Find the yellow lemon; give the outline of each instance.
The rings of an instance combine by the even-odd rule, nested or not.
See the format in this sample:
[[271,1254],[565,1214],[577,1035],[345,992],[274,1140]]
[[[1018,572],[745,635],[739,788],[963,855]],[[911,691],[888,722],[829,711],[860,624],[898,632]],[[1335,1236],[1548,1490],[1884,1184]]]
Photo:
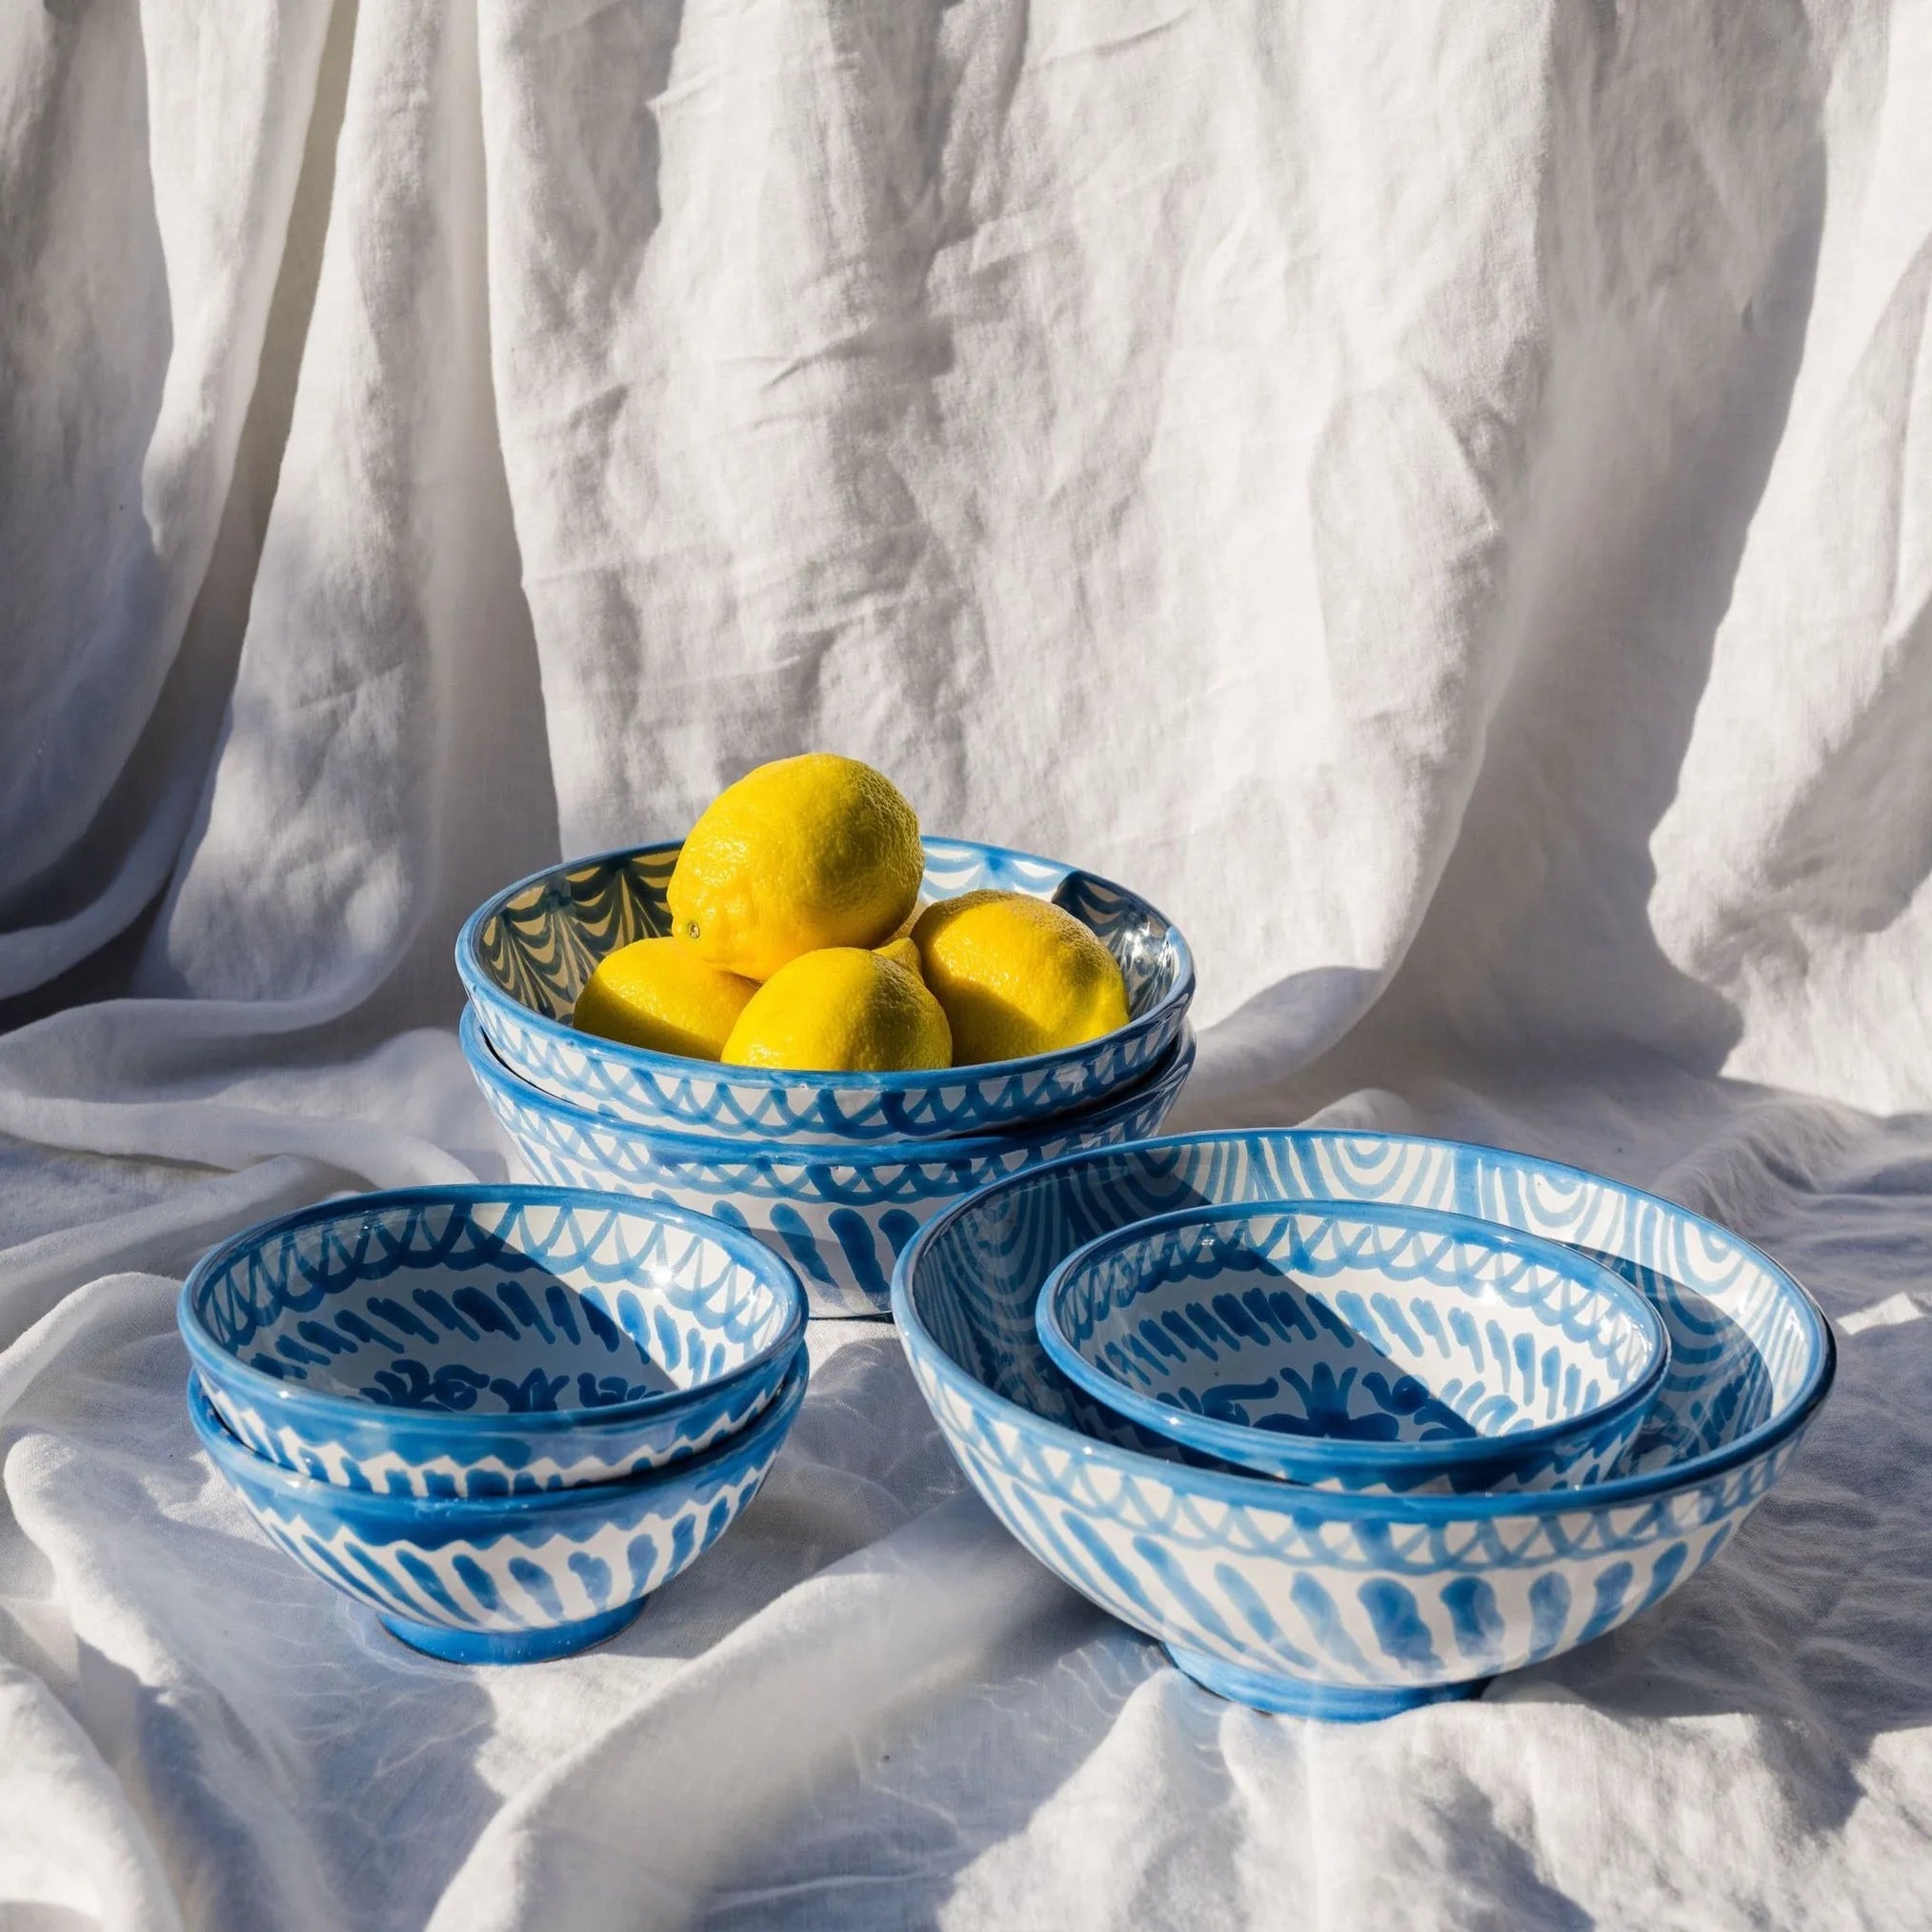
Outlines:
[[923,968],[916,943],[908,935],[896,937],[875,949],[875,956],[894,962],[923,980]]
[[745,1006],[725,1046],[722,1058],[730,1064],[827,1072],[881,1072],[947,1067],[951,1058],[951,1040],[944,1011],[912,970],[882,954],[856,948],[829,948],[801,955],[776,971]]
[[638,940],[605,956],[577,997],[573,1020],[579,1031],[657,1052],[716,1061],[740,1013],[758,989],[754,981],[716,968],[670,936]]
[[915,905],[924,867],[916,816],[903,796],[880,773],[855,760],[817,752],[763,765],[725,790],[708,806],[683,845],[666,893],[676,936],[715,966],[763,981],[801,954],[824,948],[869,948],[889,938]]
[[1117,962],[1093,932],[1062,908],[1030,895],[986,890],[931,905],[920,916],[912,935],[921,956],[924,981],[945,1011],[952,1032],[955,1065],[966,1065],[1033,1056],[1086,1041],[1125,1024],[1130,1016],[1125,984]]

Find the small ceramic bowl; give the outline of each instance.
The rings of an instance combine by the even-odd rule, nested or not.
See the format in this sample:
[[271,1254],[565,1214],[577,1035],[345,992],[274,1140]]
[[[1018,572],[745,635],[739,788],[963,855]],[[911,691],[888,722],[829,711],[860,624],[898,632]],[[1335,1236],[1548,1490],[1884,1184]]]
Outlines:
[[1439,1212],[1402,1207],[1278,1201],[1172,1214],[1096,1239],[1064,1261],[1043,1285],[1036,1311],[1041,1343],[1056,1365],[1095,1400],[1198,1453],[1311,1487],[1388,1493],[1537,1489],[1601,1479],[1634,1440],[1668,1372],[1669,1344],[1656,1312],[1634,1288],[1575,1251]]
[[[1362,1721],[1474,1691],[1493,1676],[1555,1658],[1620,1628],[1685,1585],[1724,1548],[1789,1465],[1832,1385],[1836,1356],[1830,1328],[1802,1288],[1748,1243],[1674,1203],[1560,1164],[1482,1147],[1360,1131],[1246,1129],[1172,1137],[1078,1155],[999,1182],[929,1220],[899,1260],[893,1311],[919,1389],[969,1479],[1010,1533],[1069,1586],[1165,1645],[1177,1667],[1213,1691],[1265,1710]],[[1662,1393],[1630,1454],[1605,1482],[1496,1495],[1378,1495],[1318,1490],[1100,1440],[1080,1426],[1071,1386],[1043,1355],[1035,1308],[1045,1274],[1098,1234],[1179,1209],[1283,1198],[1415,1202],[1561,1241],[1603,1262],[1644,1296],[1667,1325],[1674,1356]]]
[[390,1632],[414,1648],[455,1662],[513,1663],[555,1659],[614,1636],[638,1614],[646,1598],[694,1562],[730,1527],[756,1493],[795,1419],[808,1384],[803,1345],[795,1348],[776,1399],[750,1426],[700,1456],[614,1481],[536,1494],[487,1499],[416,1499],[352,1490],[295,1474],[254,1454],[227,1431],[205,1397],[198,1373],[189,1377],[188,1410],[202,1445],[270,1540],[318,1579],[374,1610]]
[[1132,1015],[1127,1025],[1088,1043],[1043,1056],[937,1072],[811,1074],[726,1066],[645,1051],[575,1031],[571,1022],[576,996],[599,959],[624,944],[671,930],[664,894],[681,844],[668,843],[621,851],[556,866],[506,888],[470,916],[457,939],[457,967],[491,1044],[509,1070],[539,1092],[604,1118],[654,1131],[798,1144],[876,1143],[1030,1130],[1057,1115],[1089,1107],[1147,1077],[1172,1052],[1195,989],[1195,970],[1186,940],[1163,916],[1128,890],[1059,862],[984,844],[928,838],[922,897],[933,901],[986,887],[1027,892],[1060,904],[1102,938],[1123,969]]
[[746,1425],[771,1402],[805,1331],[804,1291],[785,1260],[741,1231],[679,1208],[574,1190],[500,1186],[418,1188],[339,1199],[257,1225],[211,1251],[186,1280],[177,1320],[211,1401],[228,1429],[255,1453],[311,1478],[350,1488],[423,1498],[497,1496],[607,1481],[694,1455]]
[[1185,1029],[1166,1060],[1143,1082],[1083,1113],[1057,1118],[1028,1132],[914,1142],[832,1147],[654,1132],[596,1116],[542,1094],[515,1076],[492,1051],[473,1007],[460,1027],[464,1053],[488,1102],[529,1171],[541,1179],[669,1200],[748,1226],[797,1266],[814,1317],[884,1314],[895,1258],[928,1216],[989,1181],[1075,1150],[1127,1141],[1157,1132],[1195,1061],[1194,1036]]

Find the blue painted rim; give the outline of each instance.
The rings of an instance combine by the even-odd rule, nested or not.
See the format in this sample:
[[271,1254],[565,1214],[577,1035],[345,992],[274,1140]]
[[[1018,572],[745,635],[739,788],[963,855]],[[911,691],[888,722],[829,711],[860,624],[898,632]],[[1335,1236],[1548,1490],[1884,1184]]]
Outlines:
[[1302,1717],[1332,1722],[1373,1722],[1428,1704],[1465,1700],[1479,1695],[1493,1679],[1483,1677],[1454,1683],[1407,1688],[1334,1685],[1258,1672],[1200,1652],[1163,1642],[1172,1663],[1194,1682],[1214,1695],[1269,1714]]
[[624,1139],[642,1142],[684,1163],[793,1169],[971,1166],[1028,1150],[1041,1142],[1076,1133],[1104,1132],[1116,1121],[1135,1113],[1166,1083],[1183,1084],[1198,1050],[1192,1029],[1184,1024],[1172,1049],[1137,1080],[1086,1108],[1045,1117],[1027,1130],[996,1135],[856,1142],[809,1143],[666,1130],[605,1117],[544,1092],[508,1067],[491,1045],[473,1005],[466,1009],[458,1029],[464,1055],[479,1082],[495,1085],[527,1108]]
[[296,1506],[321,1510],[333,1518],[353,1519],[367,1541],[381,1540],[365,1526],[373,1523],[393,1524],[393,1540],[409,1536],[413,1526],[461,1524],[473,1537],[522,1530],[549,1516],[594,1511],[616,1499],[660,1486],[679,1488],[717,1477],[776,1452],[797,1414],[809,1383],[809,1361],[801,1342],[776,1396],[750,1425],[698,1454],[609,1481],[505,1496],[435,1498],[350,1489],[298,1474],[255,1454],[230,1433],[214,1412],[193,1369],[187,1379],[187,1407],[197,1437],[225,1477],[236,1483],[269,1489]]
[[478,1631],[435,1625],[375,1611],[377,1621],[396,1640],[411,1648],[444,1661],[473,1665],[513,1665],[552,1660],[582,1652],[621,1633],[642,1614],[654,1592],[576,1622],[532,1629],[502,1631]]
[[598,1190],[508,1182],[435,1185],[365,1193],[320,1203],[254,1224],[210,1250],[190,1273],[176,1300],[176,1320],[192,1363],[219,1386],[244,1390],[256,1402],[287,1414],[360,1422],[379,1421],[394,1412],[386,1405],[308,1389],[253,1367],[223,1347],[203,1328],[193,1304],[198,1289],[211,1276],[246,1252],[292,1232],[392,1209],[494,1202],[622,1215],[676,1227],[714,1240],[776,1296],[787,1314],[778,1337],[723,1374],[616,1405],[535,1412],[452,1411],[446,1417],[458,1436],[473,1431],[538,1437],[626,1427],[688,1406],[755,1377],[797,1346],[806,1332],[808,1302],[802,1282],[789,1261],[747,1231],[687,1207]]
[[[1829,1324],[1802,1285],[1743,1238],[1680,1205],[1578,1167],[1475,1143],[1447,1141],[1434,1137],[1338,1130],[1249,1128],[1155,1137],[1129,1145],[1137,1153],[1193,1146],[1227,1146],[1272,1134],[1296,1133],[1309,1139],[1468,1148],[1521,1173],[1557,1176],[1616,1190],[1735,1243],[1788,1289],[1813,1333],[1808,1386],[1785,1412],[1717,1449],[1652,1472],[1562,1489],[1508,1494],[1377,1496],[1358,1492],[1321,1491],[1317,1505],[1322,1514],[1400,1523],[1468,1520],[1475,1518],[1560,1516],[1627,1504],[1697,1486],[1767,1452],[1804,1425],[1828,1394],[1836,1374],[1837,1349]],[[1097,1440],[1011,1401],[973,1376],[944,1350],[918,1317],[907,1283],[934,1239],[956,1219],[1006,1191],[1036,1185],[1058,1171],[1121,1157],[1117,1146],[1074,1153],[993,1182],[927,1219],[900,1256],[891,1282],[891,1311],[903,1338],[916,1338],[924,1362],[969,1405],[1072,1458],[1128,1470],[1137,1478],[1249,1508],[1274,1512],[1296,1507],[1292,1490],[1262,1477],[1180,1466]]]
[[[1512,1458],[1527,1459],[1553,1441],[1588,1433],[1654,1401],[1672,1360],[1667,1333],[1654,1305],[1626,1279],[1566,1245],[1456,1213],[1395,1203],[1361,1203],[1311,1197],[1252,1201],[1174,1211],[1101,1235],[1070,1256],[1046,1278],[1036,1303],[1036,1332],[1053,1364],[1100,1404],[1193,1449],[1266,1473],[1305,1471],[1290,1479],[1309,1482],[1341,1474],[1406,1479],[1475,1466],[1497,1467]],[[1598,1407],[1507,1436],[1431,1442],[1368,1444],[1283,1436],[1176,1409],[1125,1384],[1081,1353],[1063,1331],[1059,1306],[1076,1274],[1123,1248],[1172,1230],[1305,1212],[1441,1234],[1520,1255],[1607,1296],[1640,1329],[1648,1346],[1647,1367],[1636,1382]]]
[[622,864],[644,855],[676,853],[683,839],[654,841],[574,858],[535,871],[498,892],[467,917],[454,945],[457,970],[469,997],[485,1013],[497,1012],[522,1025],[580,1050],[590,1043],[600,1057],[661,1077],[690,1078],[694,1070],[716,1066],[716,1077],[732,1085],[781,1088],[811,1080],[830,1091],[860,1097],[921,1091],[934,1085],[1022,1077],[1068,1062],[1107,1043],[1133,1038],[1162,1023],[1191,1002],[1197,986],[1192,950],[1178,928],[1142,896],[1110,879],[1058,860],[1003,846],[936,836],[920,843],[981,853],[996,861],[1012,860],[1061,870],[1062,879],[1077,874],[1143,911],[1150,923],[1164,926],[1177,967],[1174,986],[1143,1015],[1134,1016],[1127,1025],[1075,1047],[1028,1057],[937,1070],[872,1074],[802,1074],[794,1070],[738,1067],[666,1055],[581,1033],[510,997],[488,976],[478,936],[484,924],[521,893],[545,886],[582,867]]

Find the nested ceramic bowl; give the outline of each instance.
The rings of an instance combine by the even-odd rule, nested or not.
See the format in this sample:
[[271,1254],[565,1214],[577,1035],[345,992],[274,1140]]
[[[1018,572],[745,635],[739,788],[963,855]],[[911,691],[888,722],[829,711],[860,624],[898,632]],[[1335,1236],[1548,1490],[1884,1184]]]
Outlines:
[[1656,1310],[1630,1283],[1568,1247],[1441,1212],[1384,1204],[1272,1202],[1178,1211],[1102,1237],[1075,1252],[1049,1276],[1036,1304],[1039,1338],[1051,1361],[1097,1402],[1163,1437],[1227,1462],[1309,1486],[1386,1493],[1534,1488],[1600,1479],[1633,1442],[1668,1369],[1669,1345]]
[[[1495,1150],[1419,1138],[1311,1130],[1197,1135],[1084,1154],[1000,1181],[929,1221],[902,1257],[894,1279],[893,1309],[920,1390],[972,1482],[1012,1533],[1068,1584],[1165,1645],[1177,1665],[1213,1690],[1265,1709],[1343,1719],[1376,1718],[1433,1699],[1466,1696],[1493,1675],[1558,1655],[1620,1625],[1686,1582],[1718,1553],[1782,1473],[1832,1384],[1836,1350],[1821,1312],[1790,1278],[1748,1244],[1681,1207],[1571,1168]],[[1044,1356],[1035,1323],[1036,1293],[1058,1261],[1100,1234],[1185,1207],[1278,1198],[1386,1200],[1444,1209],[1563,1242],[1614,1269],[1652,1301],[1671,1336],[1672,1366],[1637,1441],[1611,1480],[1508,1496],[1371,1495],[1305,1488],[1186,1459],[1191,1453],[1122,1421],[1117,1437],[1086,1432],[1073,1388]]]
[[831,1147],[658,1133],[588,1113],[538,1092],[510,1071],[489,1047],[473,1006],[464,1016],[461,1032],[464,1053],[492,1110],[531,1172],[543,1180],[668,1200],[747,1227],[780,1250],[798,1269],[813,1316],[876,1315],[887,1311],[890,1275],[897,1255],[927,1217],[992,1180],[1080,1148],[1119,1143],[1156,1133],[1178,1095],[1196,1057],[1192,1034],[1185,1029],[1167,1057],[1144,1081],[1097,1107],[1019,1133],[913,1142]]
[[556,1187],[444,1186],[350,1197],[259,1224],[215,1248],[191,1273],[178,1302],[177,1320],[209,1399],[229,1430],[256,1454],[319,1480],[356,1489],[423,1498],[500,1495],[608,1481],[696,1454],[750,1423],[773,1399],[805,1331],[804,1291],[787,1262],[741,1231],[675,1207]]
[[1146,1079],[1171,1057],[1194,992],[1196,972],[1185,939],[1164,916],[1122,887],[1054,860],[968,841],[927,838],[923,899],[939,899],[984,888],[1028,892],[1061,905],[1101,937],[1121,966],[1129,996],[1130,1022],[1098,1039],[1047,1055],[952,1070],[878,1074],[808,1074],[719,1065],[634,1048],[576,1032],[570,1022],[577,995],[601,957],[624,944],[671,931],[664,894],[682,841],[621,851],[548,869],[504,890],[470,916],[456,941],[458,970],[489,1040],[508,1069],[540,1092],[607,1118],[654,1131],[749,1138],[759,1143],[869,1144],[1027,1130],[1061,1114],[1089,1107]]
[[198,1372],[189,1376],[188,1409],[202,1445],[270,1540],[318,1579],[372,1609],[391,1633],[415,1648],[453,1661],[513,1663],[564,1656],[613,1636],[638,1614],[646,1598],[696,1560],[735,1521],[761,1485],[795,1417],[808,1382],[803,1344],[794,1348],[777,1398],[747,1427],[703,1454],[619,1479],[588,1486],[497,1498],[420,1499],[351,1489],[301,1476],[256,1455],[227,1431],[205,1396]]

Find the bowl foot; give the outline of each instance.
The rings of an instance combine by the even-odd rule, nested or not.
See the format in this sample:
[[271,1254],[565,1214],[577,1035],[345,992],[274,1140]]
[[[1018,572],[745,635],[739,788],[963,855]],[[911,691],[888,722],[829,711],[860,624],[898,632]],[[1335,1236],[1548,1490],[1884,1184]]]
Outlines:
[[381,1625],[406,1645],[446,1661],[473,1664],[509,1664],[540,1661],[571,1655],[608,1640],[628,1626],[641,1612],[647,1600],[642,1599],[586,1620],[545,1628],[515,1631],[475,1631],[436,1626],[394,1616],[379,1615]]
[[1329,1685],[1292,1677],[1260,1673],[1199,1652],[1169,1644],[1164,1646],[1176,1667],[1214,1695],[1266,1712],[1340,1722],[1371,1722],[1424,1704],[1470,1698],[1485,1687],[1490,1679],[1480,1678],[1451,1684],[1416,1687],[1360,1687]]

